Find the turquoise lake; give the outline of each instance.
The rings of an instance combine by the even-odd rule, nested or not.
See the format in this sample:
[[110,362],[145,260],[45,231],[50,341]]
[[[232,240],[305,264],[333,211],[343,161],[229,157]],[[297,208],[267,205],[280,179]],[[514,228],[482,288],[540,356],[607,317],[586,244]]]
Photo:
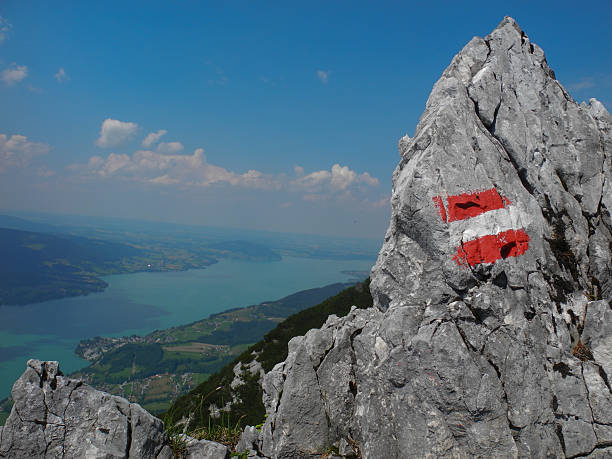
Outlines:
[[87,362],[75,356],[74,349],[80,340],[96,336],[144,335],[152,331],[192,322],[234,307],[241,307],[281,298],[297,291],[352,279],[342,271],[369,271],[375,260],[353,260],[345,261],[285,257],[279,262],[252,262],[225,260],[201,270],[156,273],[148,272],[108,276],[103,279],[110,285],[104,292],[86,296],[56,300],[24,306],[0,306],[0,399],[9,395],[13,382],[21,375],[29,358],[59,361],[62,372],[67,373],[83,368]]

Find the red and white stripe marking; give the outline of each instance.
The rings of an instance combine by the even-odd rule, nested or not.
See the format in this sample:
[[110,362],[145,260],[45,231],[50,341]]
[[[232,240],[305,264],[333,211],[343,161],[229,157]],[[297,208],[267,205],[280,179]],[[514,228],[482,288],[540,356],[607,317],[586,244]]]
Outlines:
[[495,188],[482,191],[477,191],[449,196],[433,196],[433,201],[443,221],[448,224],[451,240],[457,245],[457,251],[452,259],[459,265],[467,265],[474,266],[479,264],[494,263],[499,260],[522,255],[526,252],[529,246],[529,237],[525,230],[524,214],[506,197],[499,194]]

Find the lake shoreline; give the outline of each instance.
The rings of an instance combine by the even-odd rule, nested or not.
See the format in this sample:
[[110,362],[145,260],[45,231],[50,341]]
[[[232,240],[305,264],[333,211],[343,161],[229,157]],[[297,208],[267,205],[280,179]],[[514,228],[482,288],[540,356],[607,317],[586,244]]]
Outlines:
[[109,275],[102,278],[110,285],[104,292],[24,306],[0,306],[4,321],[0,326],[0,397],[8,396],[13,382],[22,373],[28,358],[59,361],[65,373],[71,373],[87,366],[89,362],[78,357],[74,351],[81,340],[97,336],[118,337],[137,335],[144,336],[154,331],[187,324],[218,313],[260,303],[273,298],[280,298],[301,290],[350,280],[352,276],[342,271],[369,271],[375,260],[325,260],[283,256],[282,261],[268,262],[225,260],[202,269],[190,269],[182,271],[148,272]]

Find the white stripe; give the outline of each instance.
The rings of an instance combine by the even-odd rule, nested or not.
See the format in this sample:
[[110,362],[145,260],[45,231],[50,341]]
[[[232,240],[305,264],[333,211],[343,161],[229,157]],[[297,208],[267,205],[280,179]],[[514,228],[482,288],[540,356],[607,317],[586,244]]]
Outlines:
[[504,231],[521,229],[526,227],[530,223],[531,219],[515,205],[512,205],[506,208],[493,210],[465,220],[456,221],[449,223],[449,231],[451,242],[456,245],[460,245],[462,241],[464,242],[488,235],[494,235]]

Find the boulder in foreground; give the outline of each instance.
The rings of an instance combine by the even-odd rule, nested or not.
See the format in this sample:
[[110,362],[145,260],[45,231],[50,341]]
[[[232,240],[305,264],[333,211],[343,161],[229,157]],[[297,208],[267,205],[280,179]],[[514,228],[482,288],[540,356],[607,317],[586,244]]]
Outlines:
[[[153,416],[138,405],[121,398],[95,389],[80,381],[62,376],[58,362],[29,360],[25,371],[13,386],[12,394],[14,405],[4,427],[0,427],[0,457],[20,459],[27,458],[142,458],[169,459],[174,457],[165,432],[163,422]],[[186,456],[193,459],[223,459],[228,455],[225,446],[210,442],[201,442],[188,438]]]

